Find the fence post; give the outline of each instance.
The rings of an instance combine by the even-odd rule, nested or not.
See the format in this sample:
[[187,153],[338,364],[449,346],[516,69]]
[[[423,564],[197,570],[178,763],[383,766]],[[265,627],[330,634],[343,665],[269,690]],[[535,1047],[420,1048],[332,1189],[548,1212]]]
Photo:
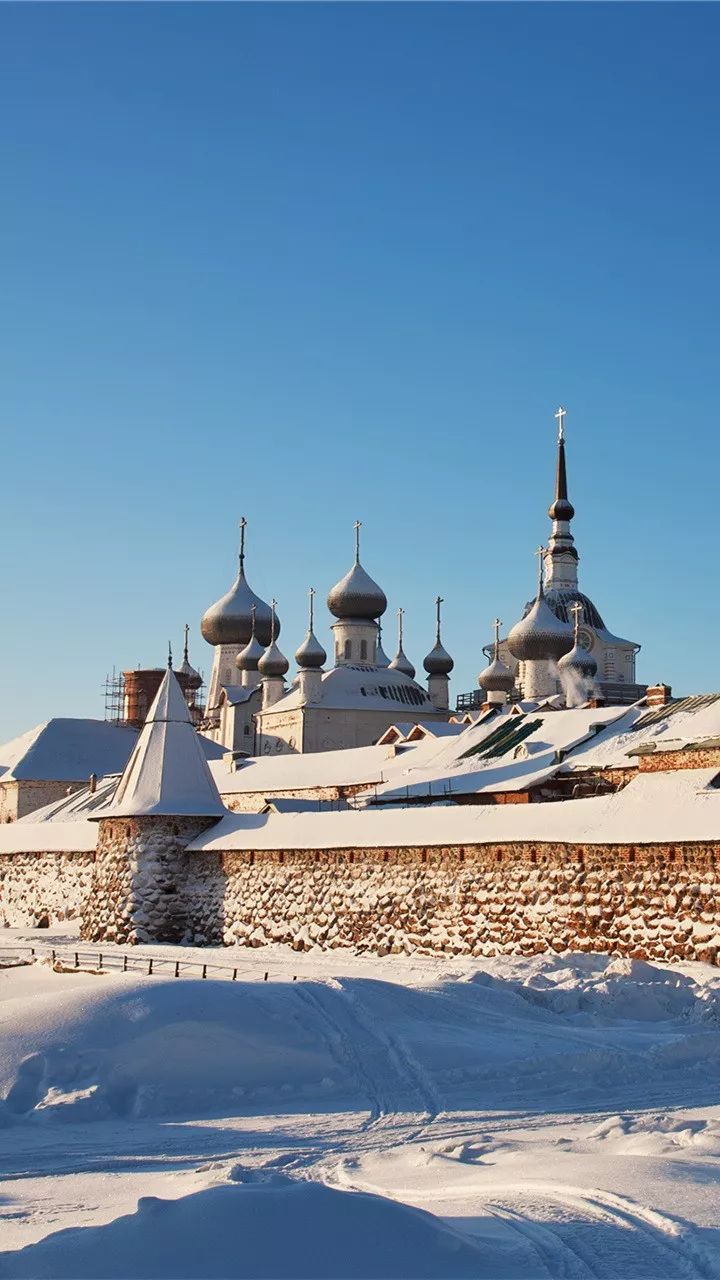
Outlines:
[[180,967],[180,962],[176,960],[175,965],[174,975],[176,978],[179,977]]
[[237,978],[237,972],[238,972],[237,968],[234,968],[233,971],[232,979],[234,982]]
[[56,951],[53,947],[52,952],[52,961],[54,965],[56,961]]
[[153,958],[149,959],[148,976],[151,976],[153,972]]
[[103,964],[103,958],[102,953],[99,953],[98,960],[98,968],[102,970]]
[[202,971],[202,978],[206,980],[207,974],[207,964],[203,964]]
[[76,952],[74,953],[75,967],[79,967],[79,960],[78,953]]
[[267,982],[269,977],[269,973],[266,971],[264,974],[264,981]]
[[297,975],[293,975],[292,980],[294,983],[297,979]]

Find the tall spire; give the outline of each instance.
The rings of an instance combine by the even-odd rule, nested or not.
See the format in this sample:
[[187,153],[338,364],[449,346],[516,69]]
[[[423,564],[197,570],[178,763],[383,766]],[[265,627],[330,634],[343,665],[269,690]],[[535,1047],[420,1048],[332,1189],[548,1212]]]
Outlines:
[[561,406],[554,415],[558,422],[556,474],[554,498],[548,510],[552,525],[551,533],[546,551],[546,585],[549,590],[577,590],[577,568],[578,554],[575,548],[573,535],[570,531],[570,522],[576,513],[568,497],[565,443],[565,419],[568,411]]

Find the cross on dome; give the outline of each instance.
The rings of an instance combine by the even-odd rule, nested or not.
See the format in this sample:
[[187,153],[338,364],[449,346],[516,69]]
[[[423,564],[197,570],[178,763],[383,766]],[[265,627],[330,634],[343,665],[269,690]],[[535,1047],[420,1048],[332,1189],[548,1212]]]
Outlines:
[[360,557],[360,530],[362,526],[362,521],[356,520],[353,526],[355,533],[355,555],[356,563],[359,563]]
[[565,408],[561,406],[557,411],[554,416],[558,421],[558,443],[564,441],[564,422],[567,412]]

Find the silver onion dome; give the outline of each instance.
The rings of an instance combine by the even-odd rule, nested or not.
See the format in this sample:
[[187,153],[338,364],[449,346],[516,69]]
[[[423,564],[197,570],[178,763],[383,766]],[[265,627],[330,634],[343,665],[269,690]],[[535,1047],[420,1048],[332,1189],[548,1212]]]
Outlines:
[[416,673],[416,669],[403,650],[400,647],[397,653],[388,665],[390,669],[398,671],[414,680]]
[[478,676],[478,683],[485,692],[499,692],[510,693],[514,686],[515,678],[511,670],[499,657],[495,657],[490,664],[481,671]]
[[382,628],[380,623],[378,623],[377,634],[376,654],[375,667],[382,669],[387,669],[390,665],[390,661],[382,646]]
[[439,640],[424,659],[423,664],[425,670],[428,675],[433,675],[437,674],[448,675],[453,669],[455,662]]
[[520,661],[546,660],[557,661],[573,648],[573,631],[567,624],[560,621],[545,599],[542,581],[542,553],[540,559],[540,578],[537,596],[529,611],[510,631],[507,638],[508,647],[512,656]]
[[312,631],[308,629],[304,639],[295,654],[295,659],[299,668],[305,670],[322,668],[327,659],[327,653]]
[[[214,646],[226,644],[245,645],[250,640],[252,628],[252,606],[256,611],[256,636],[261,645],[268,646],[271,638],[271,608],[249,587],[244,570],[244,540],[246,521],[241,521],[241,544],[238,574],[230,590],[207,610],[201,620],[200,628],[205,641]],[[280,630],[280,623],[276,617],[276,636]]]
[[289,662],[279,649],[274,639],[263,653],[258,662],[258,670],[263,677],[283,677],[289,669]]
[[576,640],[571,650],[565,654],[559,659],[557,664],[560,671],[574,671],[586,678],[591,679],[597,674],[597,662],[588,650]]
[[258,670],[259,662],[265,651],[254,631],[249,641],[237,655],[235,659],[235,665],[239,671],[246,671],[250,672]]
[[202,675],[190,664],[188,649],[189,625],[185,624],[184,632],[185,636],[183,662],[177,670],[177,675],[184,677],[184,681],[186,688],[193,691],[198,691],[201,687],[203,682]]
[[328,609],[338,619],[358,619],[365,620],[376,619],[384,613],[387,607],[387,599],[383,590],[369,575],[359,562],[359,536],[360,522],[355,523],[356,542],[355,564],[330,591],[327,598]]

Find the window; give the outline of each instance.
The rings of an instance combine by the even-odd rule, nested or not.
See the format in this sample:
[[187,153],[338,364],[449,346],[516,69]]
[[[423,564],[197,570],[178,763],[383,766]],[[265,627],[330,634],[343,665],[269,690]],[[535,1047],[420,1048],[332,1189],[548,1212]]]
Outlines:
[[344,656],[347,660],[351,658],[351,642],[348,638],[344,645]]
[[367,642],[364,638],[360,643],[360,660],[367,660]]

